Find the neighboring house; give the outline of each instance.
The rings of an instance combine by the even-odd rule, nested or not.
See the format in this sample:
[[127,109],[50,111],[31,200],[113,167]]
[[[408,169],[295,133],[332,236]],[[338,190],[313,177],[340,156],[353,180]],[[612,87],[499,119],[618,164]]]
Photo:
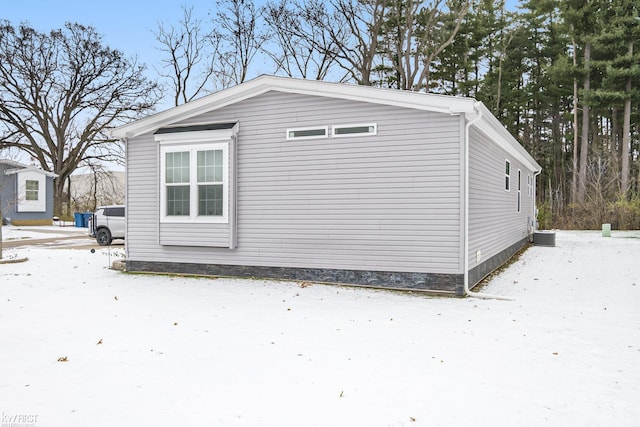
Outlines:
[[25,223],[51,220],[53,216],[53,179],[58,175],[45,171],[34,166],[29,166],[9,160],[0,160],[0,206],[3,222],[9,220],[15,223]]
[[462,295],[529,241],[535,225],[535,178],[542,168],[482,104],[472,99],[279,77],[261,77],[118,128],[112,134],[126,142],[127,270],[289,279],[447,292]]

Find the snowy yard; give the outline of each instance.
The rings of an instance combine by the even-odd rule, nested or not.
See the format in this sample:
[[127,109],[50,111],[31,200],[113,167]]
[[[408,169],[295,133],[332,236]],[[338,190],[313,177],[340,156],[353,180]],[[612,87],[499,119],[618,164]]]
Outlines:
[[123,254],[123,247],[97,250],[26,247],[5,251],[5,257],[29,257],[28,262],[0,265],[0,427],[23,417],[21,427],[68,426],[539,426],[639,426],[640,418],[640,232],[613,232],[609,239],[596,232],[557,232],[556,247],[530,247],[521,258],[483,288],[484,292],[512,297],[513,301],[429,297],[424,295],[332,286],[269,281],[173,277],[125,274],[108,269],[110,262]]

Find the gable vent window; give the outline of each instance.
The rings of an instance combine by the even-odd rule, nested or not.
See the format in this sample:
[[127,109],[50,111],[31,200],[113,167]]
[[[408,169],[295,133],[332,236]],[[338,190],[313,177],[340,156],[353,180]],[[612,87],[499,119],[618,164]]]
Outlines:
[[326,125],[325,127],[303,128],[287,129],[286,134],[286,139],[289,140],[307,139],[322,138],[328,138],[328,128]]
[[377,124],[373,124],[366,124],[348,125],[334,126],[332,136],[337,137],[357,136],[368,135],[377,135]]

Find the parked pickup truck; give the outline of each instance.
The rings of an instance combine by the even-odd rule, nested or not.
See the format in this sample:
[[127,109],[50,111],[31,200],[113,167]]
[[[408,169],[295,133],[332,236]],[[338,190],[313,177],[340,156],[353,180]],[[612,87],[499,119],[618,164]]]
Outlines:
[[111,206],[104,206],[100,207],[89,217],[87,226],[91,237],[95,237],[98,244],[104,246],[110,245],[114,239],[125,239],[125,206],[121,205],[113,205]]

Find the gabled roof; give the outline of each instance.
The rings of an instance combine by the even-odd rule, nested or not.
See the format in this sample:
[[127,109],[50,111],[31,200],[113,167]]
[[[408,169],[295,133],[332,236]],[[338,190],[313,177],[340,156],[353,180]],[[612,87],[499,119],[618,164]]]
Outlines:
[[397,106],[454,114],[473,111],[474,99],[378,88],[367,86],[263,75],[252,80],[203,97],[187,103],[119,127],[112,132],[113,136],[117,138],[129,138],[150,132],[154,132],[161,127],[166,127],[203,113],[213,111],[224,107],[259,95],[271,91],[275,91],[343,99]]
[[11,167],[11,169],[6,169],[4,173],[7,175],[10,175],[26,171],[30,171],[43,174],[50,177],[54,178],[58,176],[57,174],[43,170],[34,166],[25,165],[11,160],[5,159],[0,159],[0,163],[5,164]]
[[479,116],[481,118],[474,125],[489,136],[499,145],[533,169],[540,170],[540,166],[491,113],[482,103],[470,98],[458,97],[349,84],[263,75],[252,80],[116,128],[112,132],[113,136],[120,139],[131,138],[144,134],[155,132],[159,129],[171,126],[198,115],[216,110],[235,103],[272,91],[318,96],[387,105],[455,115],[464,114],[469,121]]

